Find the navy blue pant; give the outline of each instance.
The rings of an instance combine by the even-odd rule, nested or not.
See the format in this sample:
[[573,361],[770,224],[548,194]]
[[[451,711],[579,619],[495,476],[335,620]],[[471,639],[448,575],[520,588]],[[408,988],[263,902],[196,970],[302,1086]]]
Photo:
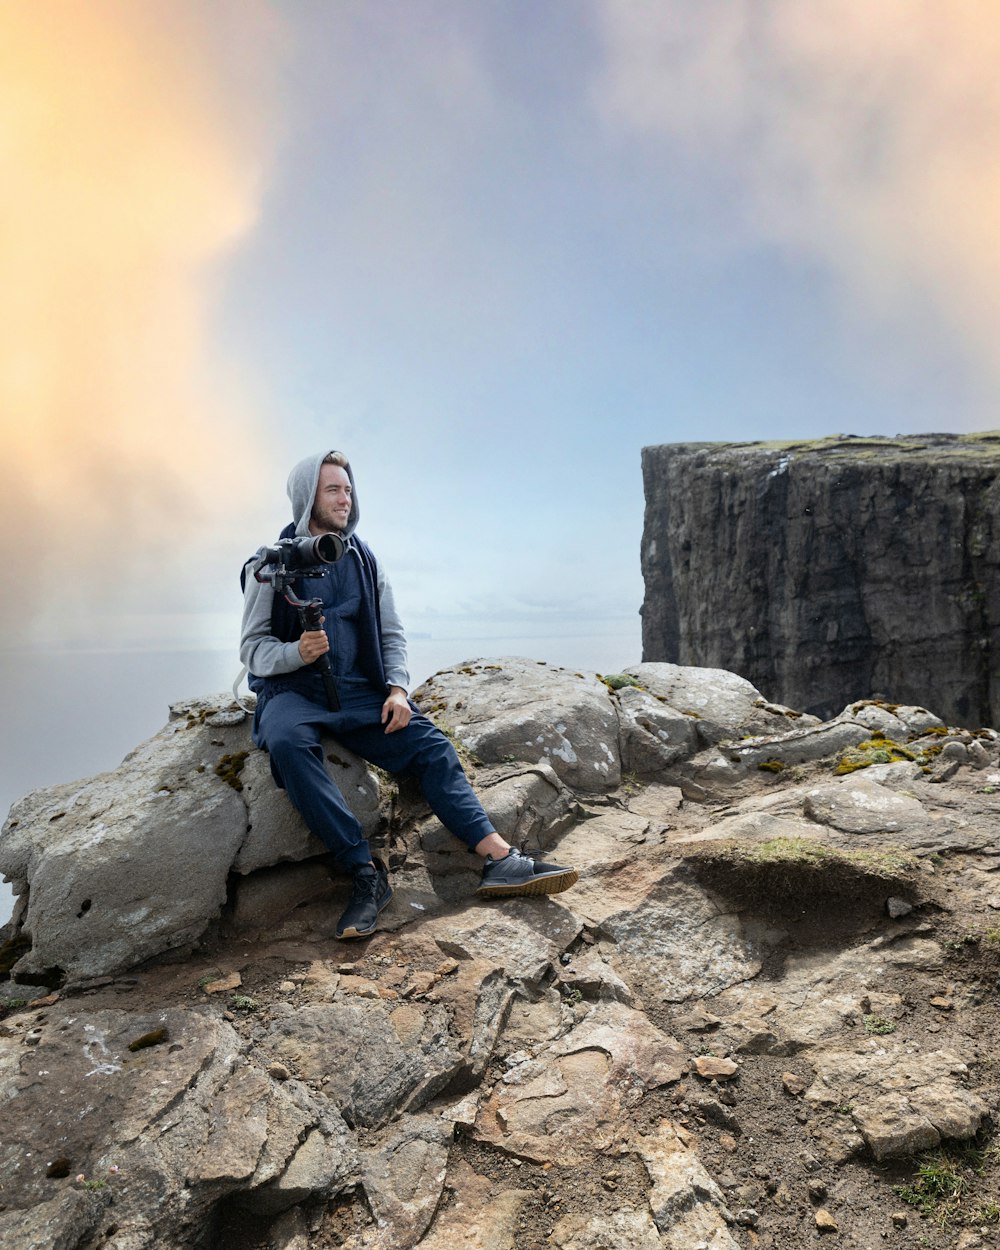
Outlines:
[[367,683],[337,680],[341,709],[335,713],[297,692],[287,691],[266,697],[255,719],[254,742],[269,751],[272,774],[312,830],[347,869],[369,863],[371,854],[361,826],[325,768],[321,734],[330,735],[350,751],[399,777],[416,776],[428,804],[446,828],[471,848],[493,831],[493,826],[467,780],[451,742],[425,715],[415,711],[407,727],[387,735],[380,720],[384,697]]

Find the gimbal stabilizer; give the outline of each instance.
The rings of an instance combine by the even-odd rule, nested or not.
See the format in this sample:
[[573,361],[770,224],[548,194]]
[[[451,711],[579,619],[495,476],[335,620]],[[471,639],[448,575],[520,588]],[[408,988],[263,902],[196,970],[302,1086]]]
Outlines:
[[[338,561],[346,552],[346,545],[337,534],[327,533],[315,537],[282,539],[273,547],[261,547],[257,553],[251,570],[257,582],[270,584],[276,594],[281,594],[288,603],[297,610],[304,632],[322,629],[322,600],[315,598],[306,600],[298,597],[292,588],[299,578],[315,578],[323,575],[323,565]],[[322,679],[329,709],[338,712],[340,704],[328,654],[324,654],[310,665],[318,671]]]

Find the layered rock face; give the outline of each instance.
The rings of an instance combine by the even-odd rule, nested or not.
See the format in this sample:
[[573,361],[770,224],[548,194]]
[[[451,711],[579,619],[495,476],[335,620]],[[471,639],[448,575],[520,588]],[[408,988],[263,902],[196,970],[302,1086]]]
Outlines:
[[998,530],[1000,432],[973,435],[931,435],[891,438],[839,438],[803,443],[677,444],[643,449],[646,509],[642,551],[645,594],[643,609],[643,659],[727,668],[745,676],[769,696],[828,717],[851,699],[877,694],[900,703],[930,705],[943,716],[970,724],[1000,724],[1000,598]]

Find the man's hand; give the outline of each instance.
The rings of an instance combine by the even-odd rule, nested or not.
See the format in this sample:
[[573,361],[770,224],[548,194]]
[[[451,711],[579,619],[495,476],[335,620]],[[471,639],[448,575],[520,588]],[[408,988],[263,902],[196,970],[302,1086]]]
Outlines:
[[324,630],[303,632],[299,640],[298,647],[301,658],[305,664],[311,663],[329,651],[329,640]]
[[386,726],[385,733],[391,733],[406,727],[410,722],[412,711],[408,702],[405,691],[401,687],[391,686],[389,695],[382,706],[381,722]]

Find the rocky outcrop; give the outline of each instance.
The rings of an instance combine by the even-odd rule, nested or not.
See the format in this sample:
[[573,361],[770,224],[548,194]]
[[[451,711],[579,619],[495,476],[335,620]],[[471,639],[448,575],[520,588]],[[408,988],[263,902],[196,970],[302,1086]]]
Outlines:
[[902,703],[930,706],[949,720],[975,726],[1000,724],[1000,512],[1000,434],[930,435],[893,438],[832,438],[817,442],[665,445],[643,449],[646,508],[642,550],[645,598],[642,610],[644,660],[723,667],[743,675],[768,695],[827,718],[851,699],[874,695]]
[[[331,746],[330,759],[392,866],[396,895],[371,940],[337,944],[332,931],[346,893],[265,774],[236,711],[219,698],[176,706],[171,722],[112,774],[30,796],[14,809],[0,844],[0,861],[21,895],[3,955],[14,979],[0,984],[1,1236],[5,1250],[181,1250],[414,1250],[639,1247],[803,1250],[832,1225],[857,1246],[892,1240],[909,1217],[896,1190],[927,1148],[976,1150],[1000,1097],[995,1061],[1000,773],[999,736],[945,724],[924,710],[858,701],[824,724],[763,699],[747,681],[724,672],[647,663],[605,678],[503,657],[469,662],[434,677],[417,696],[473,758],[467,766],[498,826],[582,872],[574,889],[553,898],[476,901],[476,867],[405,785],[398,791]],[[171,854],[153,835],[185,856],[197,834],[211,888],[161,878],[141,896],[136,857]],[[1000,1183],[997,1157],[982,1151],[950,1219],[988,1220]],[[187,919],[181,945],[127,926],[141,906],[162,935],[172,908]],[[922,1244],[941,1250],[954,1244],[930,1221]],[[182,830],[170,812],[201,812],[197,831]],[[107,846],[98,874],[88,853]]]

